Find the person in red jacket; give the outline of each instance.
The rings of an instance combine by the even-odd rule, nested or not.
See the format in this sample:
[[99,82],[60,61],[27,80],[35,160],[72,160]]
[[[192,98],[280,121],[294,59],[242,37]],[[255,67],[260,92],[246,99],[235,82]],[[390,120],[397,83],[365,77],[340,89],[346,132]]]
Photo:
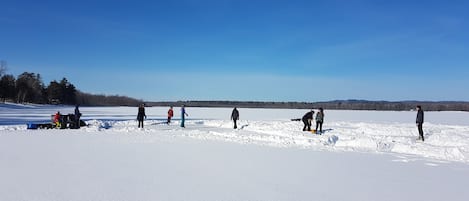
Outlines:
[[59,111],[54,115],[53,123],[55,124],[56,128],[60,128],[61,127],[61,123],[60,121],[61,115]]
[[168,111],[168,116],[167,123],[168,125],[171,121],[171,119],[174,115],[173,111],[173,107],[171,105],[170,108]]

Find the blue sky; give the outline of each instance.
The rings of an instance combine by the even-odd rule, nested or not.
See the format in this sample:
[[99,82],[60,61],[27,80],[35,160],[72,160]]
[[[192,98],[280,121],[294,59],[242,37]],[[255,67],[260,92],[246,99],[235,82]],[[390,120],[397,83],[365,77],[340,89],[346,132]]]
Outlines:
[[417,1],[356,0],[292,1],[220,0],[130,1],[41,1],[1,0],[0,5],[0,59],[8,61],[8,73],[17,75],[25,71],[40,73],[45,83],[65,77],[81,90],[86,92],[113,95],[125,95],[149,101],[168,100],[243,100],[266,101],[321,101],[342,99],[395,100],[469,100],[467,91],[469,71],[469,1]]

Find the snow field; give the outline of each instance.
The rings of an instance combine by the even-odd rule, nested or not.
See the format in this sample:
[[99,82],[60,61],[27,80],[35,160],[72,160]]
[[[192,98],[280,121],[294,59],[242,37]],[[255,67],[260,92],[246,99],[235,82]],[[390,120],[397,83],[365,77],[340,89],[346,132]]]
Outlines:
[[[325,122],[323,126],[324,134],[320,135],[301,131],[303,126],[301,122],[289,120],[300,117],[308,110],[268,109],[240,109],[241,119],[236,130],[232,128],[233,124],[230,120],[231,108],[188,108],[189,117],[186,121],[186,128],[179,128],[179,108],[174,107],[175,117],[170,125],[166,125],[166,107],[151,107],[146,109],[148,118],[145,122],[145,129],[141,130],[136,127],[136,108],[130,107],[84,107],[80,109],[89,127],[80,128],[81,133],[103,132],[108,133],[140,133],[156,135],[181,136],[205,140],[211,140],[278,147],[291,147],[316,150],[385,153],[401,155],[408,155],[436,160],[469,163],[469,123],[466,122],[469,117],[469,113],[461,112],[425,112],[426,122],[424,126],[426,141],[422,143],[415,141],[418,135],[415,123],[415,112],[351,111],[326,111]],[[17,125],[21,118],[36,121],[47,121],[54,112],[59,110],[63,113],[72,112],[73,107],[36,106],[21,107],[16,106],[1,106],[0,123],[5,124],[15,124],[0,126],[0,132],[26,129],[25,120],[23,125]]]
[[240,129],[234,130],[229,119],[231,108],[188,108],[189,118],[184,129],[179,127],[178,108],[174,108],[176,117],[170,125],[165,124],[167,108],[147,108],[148,119],[145,123],[145,129],[138,129],[136,119],[137,108],[120,107],[106,108],[81,108],[84,120],[90,125],[77,130],[27,130],[25,124],[29,121],[46,122],[57,109],[64,113],[73,112],[73,107],[28,106],[4,107],[0,106],[0,200],[23,201],[77,200],[118,201],[141,200],[296,200],[407,201],[438,201],[442,200],[465,201],[469,198],[469,172],[467,155],[469,126],[463,122],[469,117],[465,113],[453,112],[427,112],[424,127],[427,139],[424,143],[416,142],[417,130],[414,124],[415,112],[339,111],[326,111],[325,135],[317,135],[301,131],[303,124],[289,119],[302,117],[306,110],[240,109],[241,119],[238,124]]

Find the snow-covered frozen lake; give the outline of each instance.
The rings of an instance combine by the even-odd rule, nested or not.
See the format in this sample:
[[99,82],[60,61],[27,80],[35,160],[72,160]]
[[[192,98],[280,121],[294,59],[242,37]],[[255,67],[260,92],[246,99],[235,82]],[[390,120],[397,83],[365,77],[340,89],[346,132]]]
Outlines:
[[232,108],[186,108],[189,115],[184,129],[179,127],[179,108],[175,108],[175,118],[170,125],[165,125],[167,108],[161,107],[146,108],[147,119],[143,130],[137,128],[135,107],[82,107],[81,111],[88,126],[77,130],[26,130],[26,122],[48,122],[54,112],[73,113],[73,107],[5,105],[0,103],[0,181],[0,200],[378,200],[469,200],[469,193],[465,188],[469,183],[469,112],[426,112],[424,128],[426,139],[424,143],[415,141],[418,135],[415,123],[415,112],[351,111],[325,111],[324,136],[301,131],[303,124],[289,119],[300,118],[308,110],[268,109],[253,109],[239,108],[241,120],[238,124],[241,129],[233,130],[230,118]]

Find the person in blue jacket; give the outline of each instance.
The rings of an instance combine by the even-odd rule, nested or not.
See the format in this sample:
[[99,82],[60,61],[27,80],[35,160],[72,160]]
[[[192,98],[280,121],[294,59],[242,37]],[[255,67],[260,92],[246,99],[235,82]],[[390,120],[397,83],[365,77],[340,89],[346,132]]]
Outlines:
[[185,116],[189,116],[188,115],[185,110],[185,105],[182,105],[181,108],[181,124],[180,126],[184,128],[185,128]]

